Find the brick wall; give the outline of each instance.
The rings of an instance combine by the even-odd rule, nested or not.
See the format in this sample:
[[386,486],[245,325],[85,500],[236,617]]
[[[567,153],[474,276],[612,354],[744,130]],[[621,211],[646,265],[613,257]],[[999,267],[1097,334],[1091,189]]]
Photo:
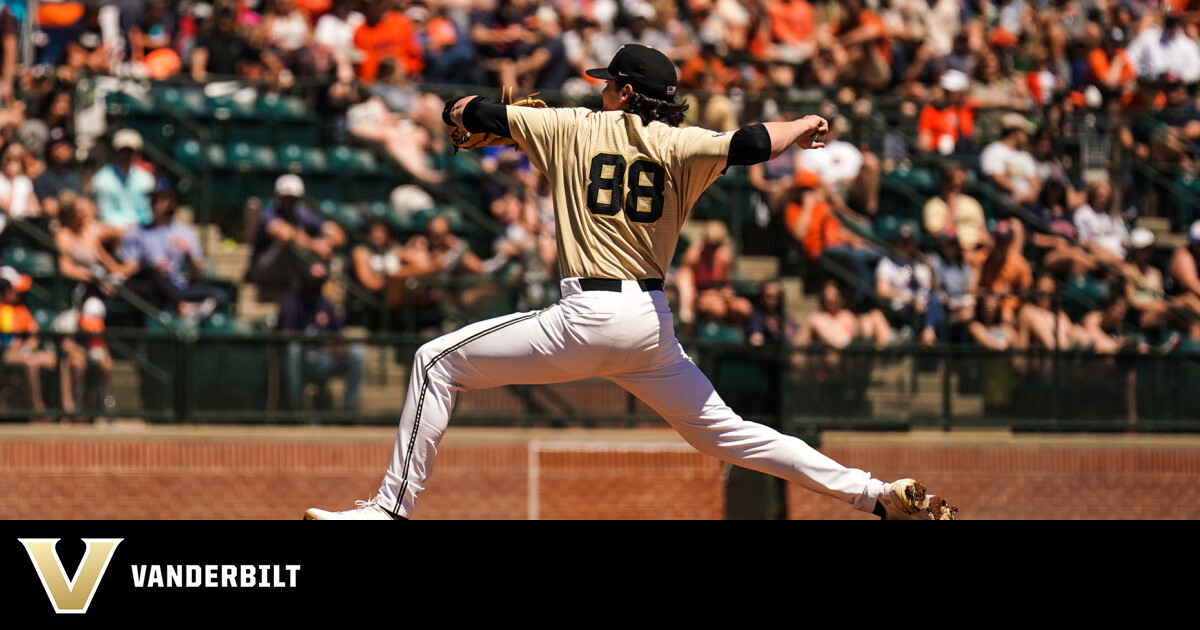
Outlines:
[[[126,432],[103,432],[89,427],[66,430],[6,429],[0,432],[0,518],[28,520],[89,519],[299,519],[306,507],[345,508],[374,494],[390,456],[393,434],[388,430],[300,429],[142,429]],[[926,434],[830,434],[820,450],[846,465],[864,468],[883,480],[913,475],[956,502],[964,519],[1200,519],[1200,437],[1050,437],[930,433]],[[724,517],[725,469],[720,462],[692,451],[671,431],[479,430],[462,427],[450,429],[415,517],[423,519],[718,519]],[[786,494],[787,514],[792,519],[869,519],[837,501],[790,485]]]

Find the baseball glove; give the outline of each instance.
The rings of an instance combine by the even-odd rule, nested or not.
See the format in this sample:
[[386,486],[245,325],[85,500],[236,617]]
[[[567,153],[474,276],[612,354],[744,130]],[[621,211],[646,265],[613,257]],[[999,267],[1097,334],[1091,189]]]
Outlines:
[[[446,128],[449,141],[458,149],[473,150],[479,148],[493,146],[512,145],[516,144],[515,140],[490,133],[472,133],[456,125],[451,125]],[[540,93],[534,93],[518,101],[512,101],[512,88],[502,89],[502,102],[510,106],[517,106],[539,108],[545,108],[549,106],[542,100],[535,98]]]

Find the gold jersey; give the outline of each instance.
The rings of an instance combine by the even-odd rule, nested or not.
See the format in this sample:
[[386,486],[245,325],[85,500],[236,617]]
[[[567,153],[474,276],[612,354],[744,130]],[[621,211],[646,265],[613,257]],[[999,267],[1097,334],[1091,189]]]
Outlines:
[[676,128],[657,121],[644,126],[640,117],[621,111],[596,112],[585,108],[545,108],[507,107],[510,134],[535,167],[545,174],[553,187],[560,277],[585,277],[636,280],[666,277],[685,218],[701,194],[725,170],[732,135],[698,128]]

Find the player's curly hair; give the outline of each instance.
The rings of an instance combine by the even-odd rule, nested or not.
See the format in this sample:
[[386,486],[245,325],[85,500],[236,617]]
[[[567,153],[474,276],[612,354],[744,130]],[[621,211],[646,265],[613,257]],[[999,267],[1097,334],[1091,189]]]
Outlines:
[[627,102],[626,111],[639,116],[646,126],[655,121],[659,121],[676,128],[683,122],[685,114],[689,107],[687,102],[666,101],[645,96],[634,91]]

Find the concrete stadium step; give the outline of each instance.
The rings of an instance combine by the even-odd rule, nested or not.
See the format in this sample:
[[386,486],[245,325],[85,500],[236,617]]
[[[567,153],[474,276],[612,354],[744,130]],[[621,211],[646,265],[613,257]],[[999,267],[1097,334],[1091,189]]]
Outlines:
[[757,285],[777,277],[779,273],[779,262],[777,257],[771,256],[738,256],[735,262],[735,268],[737,275]]

